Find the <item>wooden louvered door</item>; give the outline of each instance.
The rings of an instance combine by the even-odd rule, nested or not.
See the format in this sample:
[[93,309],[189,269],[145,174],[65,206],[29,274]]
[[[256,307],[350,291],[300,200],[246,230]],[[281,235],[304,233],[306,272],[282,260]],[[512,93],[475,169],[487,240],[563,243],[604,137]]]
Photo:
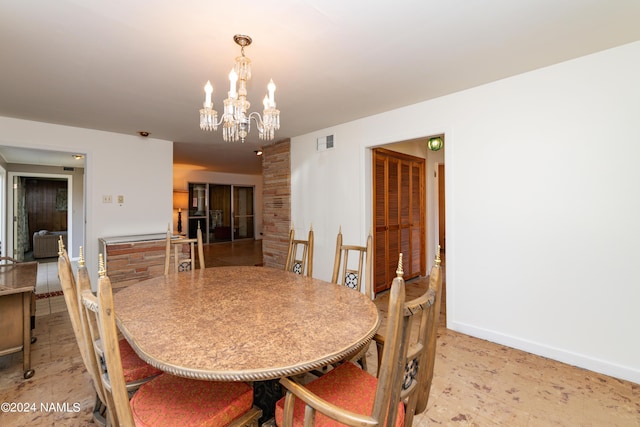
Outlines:
[[373,149],[373,157],[374,183],[373,187],[374,217],[374,289],[375,293],[388,289],[395,275],[399,253],[403,253],[403,267],[405,280],[426,274],[425,241],[426,216],[425,211],[425,160],[420,158],[382,149]]

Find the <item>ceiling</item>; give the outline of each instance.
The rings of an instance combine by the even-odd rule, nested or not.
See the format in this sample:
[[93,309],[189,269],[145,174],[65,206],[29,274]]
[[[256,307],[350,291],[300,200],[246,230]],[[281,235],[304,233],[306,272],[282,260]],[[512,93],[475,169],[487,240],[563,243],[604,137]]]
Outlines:
[[[174,163],[217,171],[260,174],[261,163],[253,153],[261,144],[254,129],[245,144],[222,142],[221,131],[211,133],[200,131],[198,113],[204,99],[203,85],[210,79],[214,87],[213,104],[219,112],[229,87],[227,76],[239,51],[232,35],[249,34],[254,42],[244,51],[251,60],[253,77],[249,85],[249,99],[255,111],[260,111],[269,78],[276,82],[276,103],[281,112],[281,126],[276,141],[455,92],[640,39],[640,2],[636,0],[361,0],[247,0],[240,2],[145,0],[62,0],[43,2],[28,0],[0,0],[0,116],[4,116],[130,134],[146,130],[152,138],[174,141]],[[0,153],[10,162],[22,162],[31,151],[0,149]],[[71,160],[69,153],[62,153],[62,159]],[[63,161],[51,155],[51,162]]]

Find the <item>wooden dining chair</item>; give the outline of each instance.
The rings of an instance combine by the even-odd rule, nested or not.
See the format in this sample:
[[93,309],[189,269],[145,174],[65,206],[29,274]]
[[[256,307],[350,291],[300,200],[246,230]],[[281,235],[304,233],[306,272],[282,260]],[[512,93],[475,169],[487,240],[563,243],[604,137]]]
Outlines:
[[[126,383],[127,391],[131,394],[136,391],[139,386],[162,373],[162,371],[145,362],[135,352],[125,338],[119,340],[122,365]],[[79,279],[76,281],[77,291],[83,329],[83,335],[85,339],[85,344],[89,353],[93,353],[93,344],[90,340],[92,327],[96,331],[95,318],[86,312],[85,308],[82,304],[81,299],[82,292],[87,291],[92,292],[92,288],[89,273],[86,267],[82,247],[80,247],[77,275]],[[104,364],[103,357],[99,362]],[[102,259],[102,253],[98,256]]]
[[[373,299],[373,292],[371,282],[372,266],[372,242],[373,238],[370,232],[365,246],[351,245],[347,245],[343,244],[343,239],[341,226],[336,240],[336,247],[333,272],[331,282],[345,286],[362,293],[363,282],[365,293],[369,298]],[[350,359],[358,362],[366,371],[367,363],[366,354],[368,350],[368,346]],[[352,255],[351,262],[349,256]]]
[[[174,272],[181,272],[193,270],[196,268],[195,262],[196,250],[198,257],[198,265],[201,270],[205,267],[202,230],[198,221],[195,239],[187,238],[174,238],[168,225],[166,236],[164,274],[169,274],[171,263],[172,252],[173,253],[174,263]],[[184,245],[188,245],[190,250],[188,257],[181,257],[182,249]]]
[[[413,422],[414,415],[422,413],[427,407],[434,371],[436,348],[437,330],[440,314],[442,279],[440,251],[440,247],[438,246],[434,263],[429,275],[429,283],[428,292],[433,292],[435,298],[432,308],[426,317],[423,313],[417,332],[412,335],[406,363],[401,397],[405,407],[405,427],[410,427]],[[373,337],[377,348],[379,367],[381,361],[381,357],[384,351],[385,340],[384,336],[377,334]],[[420,371],[416,372],[419,367]]]
[[[93,415],[96,422],[102,425],[106,425],[106,411],[113,407],[113,403],[108,401],[108,397],[105,393],[100,379],[102,359],[96,359],[91,338],[91,327],[96,331],[97,325],[90,323],[91,319],[85,313],[81,300],[81,293],[85,290],[91,292],[91,286],[88,272],[85,266],[82,247],[80,246],[78,266],[78,279],[75,280],[69,258],[61,237],[58,244],[59,249],[58,272],[65,301],[73,329],[83,361],[93,383],[96,394],[96,399]],[[138,357],[128,343],[123,339],[122,363],[124,367],[124,371],[127,382],[126,386],[129,393],[133,393],[140,385],[161,373],[161,371],[148,364]]]
[[[435,291],[429,290],[418,299],[409,302],[405,301],[405,284],[403,279],[402,257],[400,257],[397,274],[391,286],[385,335],[388,339],[384,348],[379,375],[376,377],[350,362],[343,363],[324,375],[304,386],[297,383],[292,378],[284,378],[279,381],[287,389],[285,397],[279,400],[276,405],[276,424],[280,427],[321,425],[326,426],[335,426],[343,424],[350,426],[394,426],[399,427],[405,425],[405,407],[401,400],[403,389],[404,368],[409,348],[411,326],[415,318],[429,317],[435,298]],[[416,383],[408,384],[408,389],[415,390]]]
[[312,277],[313,265],[313,256],[314,236],[313,229],[311,226],[306,240],[295,239],[295,232],[293,227],[290,228],[288,251],[285,266],[285,270],[310,277]]
[[76,339],[83,362],[91,378],[96,393],[96,397],[93,414],[94,421],[101,425],[106,425],[106,411],[108,407],[114,408],[107,403],[102,386],[99,380],[99,373],[98,364],[93,353],[89,353],[87,349],[84,332],[76,285],[70,261],[61,236],[58,242],[59,255],[58,260],[58,273],[63,293],[73,332]]
[[[373,292],[371,283],[372,249],[372,244],[373,238],[370,232],[365,246],[351,245],[344,245],[341,226],[336,241],[336,248],[333,272],[331,282],[343,285],[361,292],[363,284],[365,293],[369,298],[373,299]],[[349,261],[349,255],[357,256],[357,267],[353,260]]]
[[124,427],[162,425],[199,426],[205,425],[226,426],[257,426],[261,411],[253,406],[253,389],[249,384],[242,382],[220,382],[183,378],[164,373],[141,386],[129,401],[121,360],[111,283],[104,269],[104,264],[101,259],[97,297],[87,289],[82,292],[82,301],[88,313],[92,313],[98,326],[98,335],[92,336],[94,344],[100,340],[103,346],[93,345],[96,358],[100,355],[103,348],[106,370],[99,376],[104,389],[115,403],[115,414],[108,421],[111,425]]

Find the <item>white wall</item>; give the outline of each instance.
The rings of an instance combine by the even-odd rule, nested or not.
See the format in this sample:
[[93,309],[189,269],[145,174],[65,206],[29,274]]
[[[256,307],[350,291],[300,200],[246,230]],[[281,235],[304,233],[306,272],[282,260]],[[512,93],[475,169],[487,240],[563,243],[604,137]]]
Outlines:
[[[86,195],[86,229],[85,254],[94,284],[97,278],[98,238],[134,234],[161,233],[165,231],[168,220],[172,214],[172,174],[173,152],[172,142],[135,136],[0,117],[0,145],[48,150],[86,153],[85,171]],[[114,202],[110,204],[102,203],[102,195],[112,195]],[[117,203],[116,195],[124,195],[123,205]]]
[[[452,329],[607,374],[640,383],[640,341],[638,337],[640,289],[640,191],[640,167],[636,166],[640,155],[640,41],[466,91],[297,137],[292,139],[292,217],[297,233],[313,222],[316,239],[314,275],[325,279],[330,275],[335,235],[341,223],[347,240],[363,241],[371,224],[371,172],[369,147],[441,133],[447,135],[445,148],[447,220],[447,324]],[[334,133],[336,149],[316,154],[315,138]]]
[[[242,186],[254,186],[254,212],[255,234],[255,239],[262,239],[263,227],[262,202],[262,194],[263,180],[262,175],[249,175],[224,173],[202,170],[194,170],[190,168],[186,169],[179,166],[174,166],[173,171],[173,185],[175,190],[181,190],[188,191],[188,183],[207,183]],[[177,224],[177,213],[174,212],[174,220],[173,225]]]

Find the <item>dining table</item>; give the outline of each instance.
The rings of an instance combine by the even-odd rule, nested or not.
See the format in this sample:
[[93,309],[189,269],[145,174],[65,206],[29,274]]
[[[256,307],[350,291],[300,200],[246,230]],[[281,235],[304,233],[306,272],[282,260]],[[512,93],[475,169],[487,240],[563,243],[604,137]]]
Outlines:
[[340,285],[274,268],[258,266],[227,266],[200,269],[148,279],[119,290],[113,295],[116,320],[121,332],[139,356],[149,364],[173,375],[204,380],[253,382],[257,395],[254,399],[263,411],[263,418],[269,416],[278,397],[278,379],[305,373],[343,360],[357,354],[370,343],[380,324],[381,316],[374,302],[363,294]]
[[31,367],[31,345],[35,340],[31,333],[32,327],[32,318],[35,314],[35,306],[34,295],[37,278],[38,262],[33,261],[29,262],[13,262],[5,264],[0,264],[0,332],[0,356],[23,351],[23,378],[28,379],[34,375],[34,371]]

